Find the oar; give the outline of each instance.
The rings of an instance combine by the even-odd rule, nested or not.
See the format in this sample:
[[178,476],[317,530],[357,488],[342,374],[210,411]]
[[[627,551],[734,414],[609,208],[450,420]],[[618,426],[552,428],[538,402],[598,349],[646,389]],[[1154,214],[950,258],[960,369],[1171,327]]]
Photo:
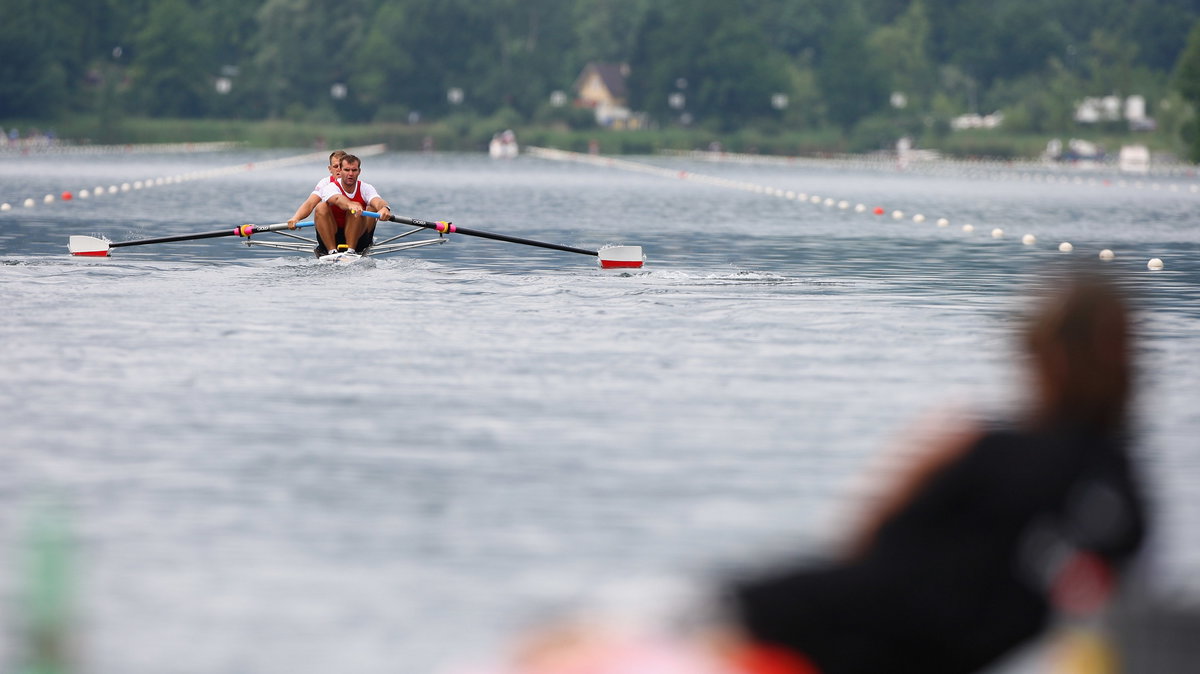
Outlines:
[[[598,257],[601,268],[641,268],[645,260],[641,246],[612,246],[596,251],[483,231],[459,227],[447,222],[431,222],[391,214],[390,221],[434,230],[440,233],[454,233],[501,241],[587,255]],[[379,218],[378,213],[363,210],[363,216]]]
[[70,236],[68,248],[71,254],[78,256],[108,256],[111,248],[185,241],[230,236],[248,237],[255,233],[279,231],[314,226],[314,221],[303,221],[291,226],[287,222],[261,226],[249,224],[239,226],[231,230],[227,229],[209,232],[117,242],[111,242],[91,236],[75,235]]

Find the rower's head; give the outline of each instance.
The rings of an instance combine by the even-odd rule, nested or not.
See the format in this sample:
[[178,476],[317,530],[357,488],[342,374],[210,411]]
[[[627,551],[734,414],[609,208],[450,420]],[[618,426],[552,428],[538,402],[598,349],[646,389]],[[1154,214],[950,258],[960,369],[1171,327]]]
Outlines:
[[341,160],[347,153],[343,150],[336,150],[329,155],[329,164],[328,168],[330,175],[336,177],[339,173]]
[[354,155],[346,153],[342,156],[339,163],[339,176],[343,183],[348,187],[352,186],[358,179],[361,169],[361,160]]

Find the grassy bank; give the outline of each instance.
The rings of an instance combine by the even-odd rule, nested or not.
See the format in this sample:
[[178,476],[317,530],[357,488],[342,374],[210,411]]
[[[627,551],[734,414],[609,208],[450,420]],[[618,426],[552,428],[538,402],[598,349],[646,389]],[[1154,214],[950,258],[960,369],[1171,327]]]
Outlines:
[[[865,143],[833,129],[796,131],[784,129],[746,129],[720,133],[698,128],[672,128],[617,132],[605,129],[569,129],[560,124],[521,125],[503,116],[488,118],[456,117],[429,123],[379,123],[358,125],[283,121],[152,119],[127,118],[106,124],[97,118],[78,116],[54,124],[7,122],[2,127],[53,129],[59,138],[75,143],[114,144],[233,141],[253,147],[338,147],[382,143],[397,151],[417,151],[430,148],[441,151],[484,152],[493,133],[512,127],[521,143],[584,152],[594,145],[603,154],[651,154],[663,150],[689,150],[719,148],[731,152],[794,156],[807,156],[889,149],[886,145]],[[951,133],[918,141],[918,147],[936,150],[950,157],[982,157],[1000,159],[1034,158],[1041,153],[1052,136],[988,130]],[[1177,148],[1167,134],[1081,133],[1070,137],[1086,138],[1114,154],[1124,144],[1147,144],[1155,152],[1177,152]]]
[[[586,152],[593,143],[605,154],[650,154],[663,149],[685,150],[709,148],[715,142],[728,151],[791,155],[848,151],[848,147],[837,132],[796,132],[768,133],[751,128],[721,135],[699,129],[670,128],[657,130],[615,131],[599,128],[572,130],[560,125],[521,125],[501,116],[494,118],[452,118],[430,123],[377,123],[360,125],[273,121],[152,119],[125,119],[105,127],[96,118],[78,117],[40,128],[53,128],[60,138],[76,143],[115,144],[234,141],[254,147],[336,147],[383,143],[398,151],[418,151],[430,146],[441,151],[485,152],[493,134],[512,127],[522,144],[547,146]],[[24,129],[36,124],[17,124]]]

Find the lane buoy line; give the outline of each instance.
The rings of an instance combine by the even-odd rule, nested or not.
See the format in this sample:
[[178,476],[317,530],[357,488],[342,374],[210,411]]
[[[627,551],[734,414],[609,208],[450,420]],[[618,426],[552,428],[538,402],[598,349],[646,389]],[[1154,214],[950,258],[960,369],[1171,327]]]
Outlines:
[[[685,170],[670,169],[634,161],[601,155],[594,155],[556,149],[531,146],[524,151],[529,155],[552,161],[568,161],[624,170],[671,179],[683,180],[722,188],[733,189],[830,208],[878,216],[888,216],[895,220],[902,220],[909,216],[903,211],[898,209],[889,212],[882,206],[868,207],[862,203],[852,204],[847,200],[766,186],[759,184],[707,175]],[[1037,237],[1030,232],[1018,238],[1023,245],[1033,247],[1037,242]],[[1147,263],[1147,269],[1158,270],[1165,268],[1160,257],[1153,257]],[[1000,227],[993,227],[988,234],[995,239],[1005,239],[1009,235]],[[1098,252],[1099,259],[1108,261],[1115,259],[1116,255],[1109,247]],[[1060,252],[1069,253],[1075,251],[1075,245],[1065,241],[1056,246]],[[968,223],[959,228],[965,235],[976,232],[976,225]],[[918,224],[926,222],[928,218],[923,214],[918,213],[911,216],[911,221]],[[940,217],[934,221],[937,227],[949,227],[951,223],[948,218]]]
[[0,156],[9,155],[91,155],[138,154],[195,153],[224,151],[242,147],[244,143],[237,141],[196,142],[174,143],[150,143],[115,145],[73,145],[34,139],[20,139],[14,144],[0,146]]
[[[27,198],[19,202],[23,208],[32,208],[39,203],[51,204],[57,201],[69,202],[77,199],[85,199],[149,188],[157,186],[177,184],[190,181],[207,179],[258,170],[267,170],[317,161],[326,162],[328,158],[328,152],[322,151],[257,162],[253,162],[169,176],[162,176],[150,179],[112,184],[108,186],[98,185],[92,189],[84,188],[74,192],[67,190],[58,195],[46,194],[41,199]],[[375,144],[346,149],[350,153],[362,157],[377,155],[387,150],[385,144]],[[0,203],[0,212],[11,212],[15,207],[9,203]]]
[[1096,174],[1080,175],[1081,168],[1070,165],[1047,164],[1043,162],[946,159],[924,159],[903,161],[892,155],[865,156],[861,155],[838,155],[816,158],[790,157],[709,151],[662,150],[659,154],[711,163],[725,163],[798,167],[827,168],[832,165],[844,170],[861,170],[918,175],[932,175],[993,181],[997,180],[1112,188],[1143,189],[1166,192],[1200,194],[1200,182],[1166,183],[1150,178],[1194,179],[1198,173],[1194,166],[1152,167],[1145,175],[1115,171],[1116,167],[1096,168]]

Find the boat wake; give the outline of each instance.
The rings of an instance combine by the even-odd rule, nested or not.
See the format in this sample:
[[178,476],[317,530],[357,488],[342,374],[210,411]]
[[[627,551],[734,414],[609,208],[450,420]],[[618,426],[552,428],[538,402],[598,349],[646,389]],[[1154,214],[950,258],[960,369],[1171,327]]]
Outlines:
[[623,276],[641,276],[692,285],[759,285],[768,286],[801,285],[826,286],[831,285],[853,285],[847,282],[835,280],[793,276],[771,272],[733,269],[719,272],[700,272],[681,270],[662,271],[658,270],[634,274],[623,274]]

